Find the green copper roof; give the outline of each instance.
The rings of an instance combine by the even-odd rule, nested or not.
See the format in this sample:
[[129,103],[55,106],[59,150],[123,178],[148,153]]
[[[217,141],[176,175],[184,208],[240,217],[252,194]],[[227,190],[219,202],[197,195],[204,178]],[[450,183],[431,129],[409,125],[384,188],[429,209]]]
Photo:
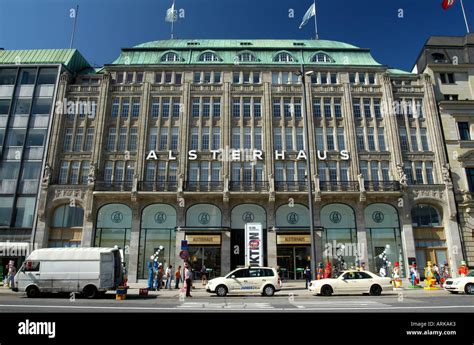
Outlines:
[[394,69],[392,68],[387,70],[388,73],[394,75],[399,75],[408,76],[413,75],[414,77],[415,73],[414,75],[413,73],[398,69]]
[[[243,65],[247,64],[254,65],[258,64],[273,65],[298,65],[302,63],[332,66],[336,65],[363,66],[383,66],[373,59],[369,49],[362,49],[346,43],[326,40],[164,40],[144,43],[131,48],[123,48],[121,54],[112,64],[120,65],[181,64],[222,64],[236,64],[236,56],[243,52],[250,52],[257,58],[257,62],[238,62]],[[291,62],[275,62],[274,57],[280,52],[288,52],[295,60]],[[334,62],[310,62],[316,53],[326,53]],[[213,52],[218,56],[218,61],[199,61],[199,56],[205,52]],[[171,62],[162,61],[161,59],[167,52],[175,52],[179,57],[179,61]]]
[[37,49],[33,50],[0,50],[0,64],[61,64],[69,70],[74,73],[90,67],[89,63],[85,59],[76,49]]

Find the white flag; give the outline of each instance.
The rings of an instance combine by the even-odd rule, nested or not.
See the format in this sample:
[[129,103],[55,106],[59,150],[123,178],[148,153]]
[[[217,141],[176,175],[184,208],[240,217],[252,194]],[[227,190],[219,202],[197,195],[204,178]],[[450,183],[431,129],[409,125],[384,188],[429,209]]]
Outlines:
[[300,30],[307,22],[308,22],[310,18],[316,15],[316,10],[315,3],[313,3],[307,11],[303,18],[302,22],[299,27]]
[[168,8],[166,14],[165,21],[170,22],[175,22],[176,20],[175,12],[174,7],[174,1],[172,5],[169,9]]

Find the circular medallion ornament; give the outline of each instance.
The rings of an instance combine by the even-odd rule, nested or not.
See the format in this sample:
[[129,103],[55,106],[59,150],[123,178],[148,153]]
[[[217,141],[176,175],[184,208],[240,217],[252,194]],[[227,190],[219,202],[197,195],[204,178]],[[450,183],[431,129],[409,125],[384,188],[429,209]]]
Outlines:
[[331,222],[334,223],[340,223],[342,219],[342,215],[338,212],[336,211],[334,211],[330,213],[329,217]]
[[166,214],[162,212],[157,212],[154,217],[155,222],[159,224],[161,224],[165,222],[167,217],[166,218]]
[[251,212],[248,211],[246,212],[242,215],[242,220],[246,223],[253,222],[254,220],[254,214]]
[[374,211],[372,215],[372,218],[375,223],[382,223],[384,219],[384,215],[383,213],[379,211]]
[[122,222],[123,218],[123,214],[121,212],[117,211],[116,211],[111,214],[111,221],[114,223],[118,223]]
[[290,212],[287,216],[287,220],[289,224],[294,224],[298,223],[299,218],[298,214],[294,212]]
[[210,221],[210,215],[208,213],[204,212],[203,212],[199,214],[198,219],[199,223],[203,224],[204,225],[209,223]]

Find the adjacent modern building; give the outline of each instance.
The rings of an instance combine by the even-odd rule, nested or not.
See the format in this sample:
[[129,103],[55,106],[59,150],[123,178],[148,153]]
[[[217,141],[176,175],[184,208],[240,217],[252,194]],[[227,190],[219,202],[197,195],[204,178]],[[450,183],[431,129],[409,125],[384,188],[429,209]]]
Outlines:
[[[314,40],[166,40],[146,43],[122,50],[119,58],[99,70],[75,73],[62,65],[56,96],[57,102],[39,196],[38,219],[32,241],[40,247],[77,246],[117,246],[124,248],[130,281],[146,278],[149,258],[161,245],[160,261],[166,264],[180,265],[181,240],[188,241],[191,262],[197,271],[205,264],[211,276],[223,274],[244,263],[245,223],[259,223],[263,226],[264,264],[279,268],[286,279],[298,279],[311,258],[307,183],[309,167],[313,180],[316,261],[351,266],[364,262],[367,269],[377,271],[385,262],[392,266],[398,261],[405,275],[410,262],[422,267],[431,259],[441,264],[447,262],[455,274],[463,256],[453,186],[444,169],[448,163],[432,77],[391,69],[373,59],[369,50],[336,41]],[[309,144],[304,143],[304,114],[309,120]],[[304,90],[300,76],[301,64],[308,73]],[[312,165],[307,167],[305,156],[310,153]]]
[[438,103],[447,151],[447,155],[451,172],[452,183],[454,187],[457,205],[459,212],[458,219],[462,232],[461,240],[469,268],[474,268],[474,142],[474,34],[469,34],[463,37],[439,36],[430,37],[424,46],[417,60],[415,70],[430,75],[434,90],[435,98]]
[[66,71],[71,75],[75,75],[76,71],[91,68],[81,55],[76,50],[0,50],[0,242],[9,241],[11,246],[2,244],[0,256],[0,266],[5,266],[6,260],[13,258],[21,261],[19,247],[27,247],[31,240],[35,224],[39,186],[50,135],[51,121],[60,74]]

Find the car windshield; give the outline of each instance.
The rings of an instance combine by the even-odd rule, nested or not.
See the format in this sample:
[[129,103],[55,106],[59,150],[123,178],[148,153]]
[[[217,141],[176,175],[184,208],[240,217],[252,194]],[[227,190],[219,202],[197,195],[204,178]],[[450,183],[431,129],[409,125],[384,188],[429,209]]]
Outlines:
[[345,272],[343,271],[335,273],[334,274],[332,277],[333,278],[338,278]]
[[474,271],[472,271],[466,275],[469,277],[474,277]]

